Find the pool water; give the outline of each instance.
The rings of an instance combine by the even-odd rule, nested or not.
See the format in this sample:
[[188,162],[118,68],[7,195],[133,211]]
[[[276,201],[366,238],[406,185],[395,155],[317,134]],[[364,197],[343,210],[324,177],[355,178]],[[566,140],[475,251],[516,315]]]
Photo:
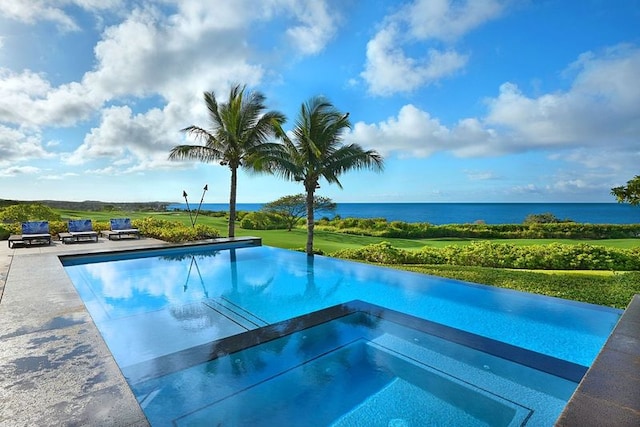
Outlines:
[[[153,425],[200,425],[204,420],[243,425],[265,420],[265,425],[277,425],[280,417],[286,417],[288,425],[307,424],[311,413],[316,424],[358,425],[365,418],[372,425],[411,425],[416,416],[423,421],[426,413],[445,424],[490,425],[551,425],[560,413],[587,367],[592,363],[622,312],[607,308],[327,258],[262,246],[224,249],[208,247],[154,251],[130,254],[64,258],[64,266]],[[397,322],[377,321],[381,329],[364,327],[337,318],[274,338],[265,344],[252,338],[228,344],[229,339],[263,333],[264,329],[356,300],[451,329],[437,338],[412,324],[398,333]],[[317,356],[299,352],[310,332],[318,330],[313,341],[320,344]],[[575,377],[564,378],[548,367],[569,365]],[[474,407],[490,407],[497,420]],[[333,337],[350,337],[336,346]],[[331,375],[326,366],[337,368],[340,374]],[[495,374],[497,364],[508,374]],[[504,355],[489,350],[505,347]],[[513,374],[518,369],[525,369],[527,375]],[[490,363],[468,362],[490,358]],[[448,337],[464,335],[462,342]],[[545,360],[528,365],[526,360]],[[201,352],[207,357],[192,357]]]

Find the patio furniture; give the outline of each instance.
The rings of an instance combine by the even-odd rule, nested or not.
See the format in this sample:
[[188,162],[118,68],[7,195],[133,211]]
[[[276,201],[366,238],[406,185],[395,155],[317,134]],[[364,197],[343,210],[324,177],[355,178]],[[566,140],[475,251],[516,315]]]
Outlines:
[[110,230],[106,230],[102,231],[103,236],[104,236],[111,240],[116,237],[120,240],[124,236],[140,238],[139,229],[132,227],[130,218],[117,218],[115,219],[110,219]]
[[85,241],[91,241],[98,242],[98,233],[93,230],[92,220],[88,219],[83,219],[79,220],[68,220],[68,232],[59,233],[59,238],[63,244],[72,242]]
[[8,241],[9,248],[13,248],[18,243],[26,246],[30,246],[33,244],[44,244],[51,245],[51,235],[49,231],[49,225],[48,221],[28,221],[21,224],[22,234],[20,235],[10,235]]

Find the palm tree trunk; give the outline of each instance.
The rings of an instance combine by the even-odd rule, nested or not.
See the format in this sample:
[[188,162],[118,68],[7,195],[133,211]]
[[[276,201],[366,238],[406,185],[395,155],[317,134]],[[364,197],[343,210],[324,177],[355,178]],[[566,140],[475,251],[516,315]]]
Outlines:
[[315,224],[314,219],[314,195],[315,185],[314,188],[307,188],[306,200],[307,214],[307,237],[306,252],[308,256],[313,256],[313,249],[314,227]]
[[228,237],[235,237],[235,229],[236,207],[237,178],[237,168],[233,167],[231,169],[230,167],[231,173],[230,198],[229,201],[229,214],[228,233]]

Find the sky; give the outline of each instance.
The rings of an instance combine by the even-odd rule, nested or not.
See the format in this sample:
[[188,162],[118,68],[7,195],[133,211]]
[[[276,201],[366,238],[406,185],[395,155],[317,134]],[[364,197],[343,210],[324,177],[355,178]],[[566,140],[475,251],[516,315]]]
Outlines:
[[[181,202],[183,190],[197,201],[208,184],[205,202],[222,203],[229,201],[229,168],[218,164],[167,160],[173,146],[196,143],[179,130],[191,125],[210,127],[202,93],[213,91],[223,103],[232,85],[242,84],[265,95],[267,108],[286,114],[285,130],[291,130],[302,103],[321,95],[350,116],[353,126],[343,140],[379,152],[384,158],[384,172],[352,171],[341,176],[342,188],[322,182],[317,194],[341,202],[615,202],[609,191],[640,173],[640,2],[636,0],[87,0],[1,0],[0,5],[0,199],[127,202],[148,201]],[[275,177],[240,172],[238,187],[238,203],[262,203],[305,191],[301,184]]]

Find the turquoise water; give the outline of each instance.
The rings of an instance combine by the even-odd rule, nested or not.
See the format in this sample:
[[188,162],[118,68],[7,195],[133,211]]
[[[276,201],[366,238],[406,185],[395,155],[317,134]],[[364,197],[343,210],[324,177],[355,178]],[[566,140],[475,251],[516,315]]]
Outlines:
[[[336,213],[319,212],[316,216],[320,218],[324,216],[331,218],[336,214],[343,218],[351,217],[362,218],[385,218],[390,221],[423,222],[434,224],[453,224],[472,223],[476,221],[483,221],[488,224],[521,224],[529,214],[553,213],[557,218],[572,220],[576,222],[598,224],[633,224],[640,223],[640,208],[628,204],[608,203],[338,203]],[[228,211],[228,204],[218,203],[204,203],[202,209],[214,211]],[[241,203],[236,207],[240,210],[257,211],[263,205],[259,203]],[[177,203],[169,205],[168,209],[186,209],[186,204]],[[191,205],[192,210],[196,210],[198,206]]]
[[394,425],[491,426],[552,425],[576,387],[575,383],[460,346],[385,320],[354,314],[295,333],[257,346],[132,385],[151,423],[157,425],[198,426],[212,425],[281,426],[287,425],[382,426]]
[[[169,418],[185,421],[194,420],[211,409],[233,404],[213,405],[210,394],[214,387],[227,390],[227,381],[216,375],[222,359],[194,366],[159,379],[154,378],[159,363],[169,364],[213,343],[313,312],[355,300],[379,306],[586,367],[590,366],[622,313],[618,310],[361,264],[262,246],[222,250],[206,246],[195,249],[178,249],[127,254],[120,259],[115,255],[75,257],[64,260],[65,267],[120,367],[128,378],[146,413],[162,419],[166,406],[160,398],[177,398],[171,391],[190,390],[193,401]],[[363,399],[351,419],[343,410],[330,411],[329,418],[340,414],[344,426],[371,410],[371,402],[418,386],[426,394],[434,394],[424,384],[406,383],[411,377],[391,368],[396,362],[380,363],[388,375],[381,383],[362,390]],[[226,359],[243,384],[253,390],[262,390],[262,380],[255,380],[279,359],[278,351],[260,348],[253,351],[272,356],[254,358],[241,352],[241,360],[251,360],[252,370],[237,366],[233,354]],[[420,365],[427,357],[412,338],[389,346],[403,360],[417,360]],[[557,415],[577,384],[562,379],[559,392],[550,391],[553,404],[543,398],[539,407],[552,407]],[[450,363],[441,362],[455,357],[448,356],[419,369],[443,370],[454,389],[469,380],[463,372],[473,372],[467,367],[449,379]],[[378,350],[369,353],[370,342],[354,347],[354,353],[369,354],[365,359],[372,363],[384,359]],[[344,360],[339,345],[328,344],[327,361]],[[468,392],[483,394],[496,381],[480,386],[473,381]],[[299,378],[308,368],[290,369],[293,376],[277,374],[279,379]],[[311,367],[309,359],[284,358],[290,363]],[[301,337],[273,341],[279,349]],[[507,392],[495,401],[500,408],[513,392]],[[319,336],[341,336],[333,326]],[[517,408],[506,405],[505,413],[520,414]],[[358,339],[374,340],[364,333]],[[200,391],[193,395],[194,380]],[[280,390],[275,380],[268,386]],[[464,347],[455,354],[471,351]],[[541,384],[551,384],[552,380],[542,380]],[[284,389],[292,387],[286,379]],[[478,369],[492,364],[482,363]]]

